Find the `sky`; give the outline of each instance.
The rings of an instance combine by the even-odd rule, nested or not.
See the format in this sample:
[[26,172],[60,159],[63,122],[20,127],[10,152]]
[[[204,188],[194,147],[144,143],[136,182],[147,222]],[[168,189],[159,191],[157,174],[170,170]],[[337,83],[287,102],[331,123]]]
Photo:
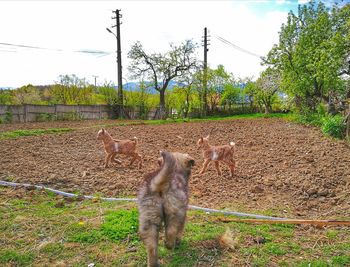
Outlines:
[[[116,38],[105,29],[115,24],[112,11],[121,8],[121,40],[123,75],[123,83],[131,81],[127,68],[129,64],[127,53],[136,41],[140,41],[147,53],[168,51],[171,43],[178,45],[188,39],[201,45],[204,27],[208,27],[210,44],[208,54],[208,66],[215,69],[220,63],[237,78],[251,77],[256,78],[263,69],[259,56],[265,56],[275,43],[278,43],[278,33],[290,10],[296,11],[299,4],[307,3],[307,0],[248,0],[186,1],[182,0],[174,1],[167,0],[159,1],[137,0],[121,1],[51,1],[20,1],[16,0],[8,1],[0,0],[0,87],[18,87],[29,84],[38,85],[52,84],[58,81],[59,75],[74,74],[94,84],[95,78],[98,85],[111,82],[117,85]],[[246,53],[220,41],[220,37],[250,52]],[[203,59],[203,48],[200,46],[197,52],[199,59]],[[102,53],[89,53],[92,51],[99,51]]]

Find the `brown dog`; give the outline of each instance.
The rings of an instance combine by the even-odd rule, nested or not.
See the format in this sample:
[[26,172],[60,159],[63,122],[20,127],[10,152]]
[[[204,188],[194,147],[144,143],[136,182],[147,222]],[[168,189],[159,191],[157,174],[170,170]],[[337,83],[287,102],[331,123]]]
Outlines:
[[194,160],[187,154],[166,152],[161,152],[162,159],[157,161],[160,165],[159,169],[144,176],[144,179],[138,193],[139,225],[139,230],[140,236],[146,247],[148,258],[148,267],[159,266],[158,259],[158,244],[159,232],[163,223],[165,227],[165,244],[167,248],[171,249],[178,245],[183,233],[188,203],[188,181],[191,174],[191,169],[194,164]]
[[103,142],[106,155],[105,162],[105,168],[107,168],[109,164],[109,162],[115,162],[120,163],[122,162],[116,159],[115,158],[117,154],[123,154],[127,156],[132,157],[130,164],[131,166],[136,159],[140,162],[138,164],[138,168],[142,168],[142,159],[140,155],[136,152],[137,138],[135,137],[131,140],[119,140],[113,139],[110,135],[106,130],[102,128],[98,133],[97,138],[98,140],[102,140]]
[[205,160],[203,164],[202,171],[201,169],[200,174],[203,174],[206,170],[208,166],[211,161],[214,161],[215,167],[217,171],[218,175],[221,175],[221,169],[220,171],[219,161],[220,161],[226,164],[230,168],[231,176],[233,176],[235,168],[234,151],[235,153],[235,143],[231,141],[229,145],[215,146],[211,146],[209,143],[209,135],[206,137],[201,137],[197,142],[198,147],[202,149],[204,160]]

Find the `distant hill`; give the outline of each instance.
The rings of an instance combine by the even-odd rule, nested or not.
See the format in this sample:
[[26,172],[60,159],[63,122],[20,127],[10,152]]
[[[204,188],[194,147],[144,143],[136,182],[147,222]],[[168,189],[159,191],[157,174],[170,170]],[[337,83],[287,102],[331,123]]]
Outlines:
[[[130,82],[123,84],[123,90],[128,91],[139,91],[140,89],[140,83],[138,82]],[[158,94],[158,91],[154,89],[154,87],[151,82],[145,82],[147,86],[148,90],[149,93],[154,94]],[[176,86],[182,86],[183,84],[174,81],[170,81],[168,87],[169,90],[171,90]],[[118,87],[119,86],[115,86],[116,90]]]

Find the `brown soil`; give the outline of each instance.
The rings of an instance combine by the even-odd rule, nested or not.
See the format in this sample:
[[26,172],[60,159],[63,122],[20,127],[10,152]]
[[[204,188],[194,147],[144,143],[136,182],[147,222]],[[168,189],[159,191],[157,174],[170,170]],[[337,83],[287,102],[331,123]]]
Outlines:
[[[139,171],[136,165],[128,167],[129,159],[122,158],[123,164],[114,166],[107,169],[103,167],[104,153],[102,143],[96,139],[99,124],[111,124],[117,121],[95,121],[58,123],[20,124],[21,128],[46,128],[69,127],[77,130],[65,134],[28,137],[0,141],[0,179],[36,184],[40,184],[64,191],[91,194],[99,193],[105,196],[135,196],[137,188],[144,173],[154,170],[157,165],[156,160],[159,155],[159,150],[186,152],[197,160],[190,182],[191,204],[207,207],[258,213],[264,212],[273,215],[288,217],[321,218],[325,219],[350,217],[350,148],[345,142],[332,140],[323,136],[317,129],[300,125],[280,119],[241,119],[229,121],[154,125],[114,126],[106,127],[115,138],[129,138],[136,136],[140,139],[139,149],[144,158],[144,167]],[[207,135],[211,128],[215,129],[211,136],[212,145],[227,144],[231,141],[236,141],[236,151],[237,167],[235,175],[232,179],[226,166],[222,166],[223,174],[219,178],[212,164],[203,176],[197,175],[203,162],[201,153],[196,146],[197,139],[201,136]],[[13,125],[0,130],[14,130]]]

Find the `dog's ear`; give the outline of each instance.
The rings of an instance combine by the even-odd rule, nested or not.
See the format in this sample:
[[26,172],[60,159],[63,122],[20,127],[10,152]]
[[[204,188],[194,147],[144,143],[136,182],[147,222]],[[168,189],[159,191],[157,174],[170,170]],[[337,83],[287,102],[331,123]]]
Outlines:
[[187,162],[186,160],[186,162],[188,167],[193,167],[195,165],[195,161],[190,155],[186,154],[185,154]]
[[157,160],[157,162],[160,168],[162,166],[163,162],[163,158],[161,157],[160,156]]
[[195,166],[195,160],[194,159],[191,159],[188,161],[188,165],[191,167]]
[[160,154],[162,158],[162,161],[165,162],[165,160],[166,160],[170,153],[166,151],[160,151]]
[[103,129],[102,127],[102,133],[106,132],[105,131],[104,127]]

